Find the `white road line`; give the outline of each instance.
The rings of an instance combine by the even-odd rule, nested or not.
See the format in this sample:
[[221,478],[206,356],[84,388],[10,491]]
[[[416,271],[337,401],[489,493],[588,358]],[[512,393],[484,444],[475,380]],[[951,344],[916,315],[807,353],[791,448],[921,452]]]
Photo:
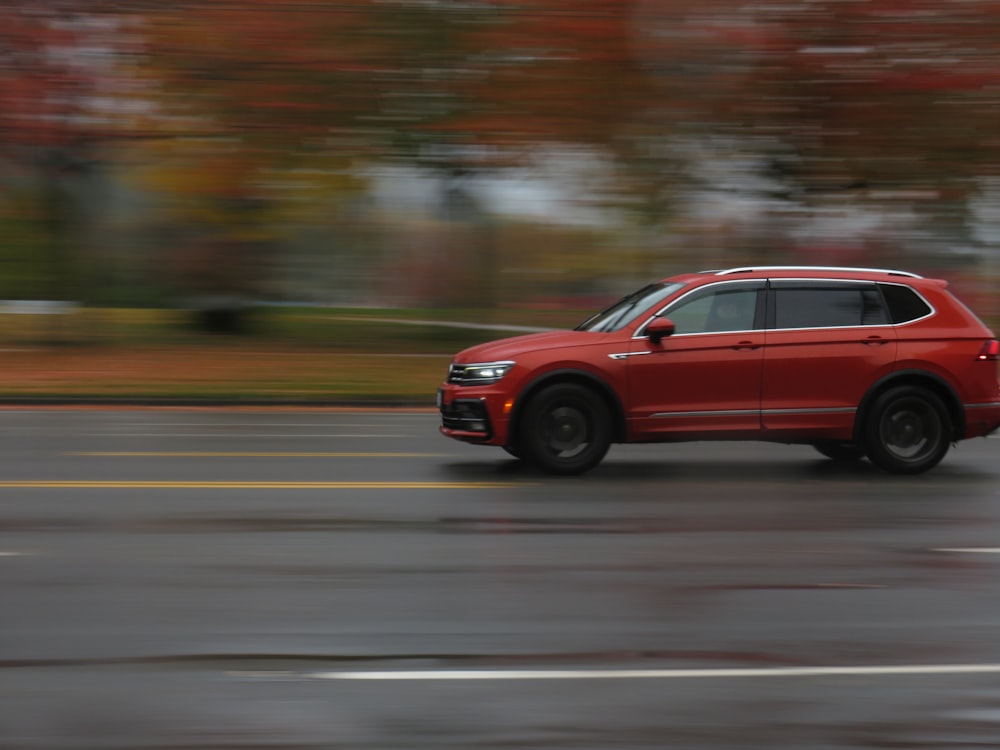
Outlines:
[[835,666],[698,669],[546,670],[517,669],[501,670],[359,671],[321,672],[305,675],[314,679],[332,680],[406,681],[546,680],[653,679],[690,679],[723,678],[864,676],[987,674],[1000,673],[1000,663],[978,664]]
[[931,550],[935,552],[949,553],[982,554],[1000,554],[1000,548],[985,548],[936,548]]
[[106,489],[110,490],[130,489],[167,490],[190,489],[221,490],[375,490],[429,490],[462,489],[506,489],[537,486],[526,482],[492,481],[410,481],[404,482],[382,481],[173,481],[138,480],[0,480],[0,490],[19,489]]
[[29,553],[24,552],[14,551],[0,551],[0,557],[10,557],[25,556]]

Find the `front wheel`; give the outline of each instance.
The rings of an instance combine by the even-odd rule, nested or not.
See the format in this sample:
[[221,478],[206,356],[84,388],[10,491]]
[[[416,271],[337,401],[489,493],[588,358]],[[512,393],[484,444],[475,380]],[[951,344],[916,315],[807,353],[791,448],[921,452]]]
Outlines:
[[864,442],[869,459],[881,468],[891,473],[914,474],[926,471],[938,464],[948,451],[953,435],[951,419],[941,399],[932,392],[918,386],[901,386],[887,391],[876,399],[868,415],[864,428]]
[[611,416],[608,407],[601,397],[590,388],[572,383],[562,383],[545,387],[527,403],[519,428],[518,449],[522,457],[545,471],[557,474],[579,474],[591,469],[602,460],[610,445],[612,433]]

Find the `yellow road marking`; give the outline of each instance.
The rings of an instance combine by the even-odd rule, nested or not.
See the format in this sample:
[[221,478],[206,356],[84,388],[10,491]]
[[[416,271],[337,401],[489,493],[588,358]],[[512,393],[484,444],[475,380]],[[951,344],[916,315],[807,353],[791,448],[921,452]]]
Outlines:
[[416,489],[496,489],[535,486],[535,483],[501,482],[449,482],[445,481],[407,482],[322,481],[312,482],[244,481],[161,481],[57,480],[0,481],[0,489]]
[[285,458],[294,457],[353,458],[400,458],[439,457],[447,454],[434,453],[380,452],[192,452],[140,452],[136,451],[104,452],[78,451],[65,453],[66,455],[96,457],[206,457],[210,458],[231,457],[248,457],[257,458],[270,457]]

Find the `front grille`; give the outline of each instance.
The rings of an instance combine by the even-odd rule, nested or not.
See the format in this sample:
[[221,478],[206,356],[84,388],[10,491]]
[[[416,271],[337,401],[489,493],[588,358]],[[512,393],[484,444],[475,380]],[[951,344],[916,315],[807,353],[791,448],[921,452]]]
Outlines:
[[441,407],[442,426],[447,429],[465,432],[478,433],[482,434],[484,438],[488,438],[492,432],[487,409],[483,401],[470,399],[457,399],[449,405]]

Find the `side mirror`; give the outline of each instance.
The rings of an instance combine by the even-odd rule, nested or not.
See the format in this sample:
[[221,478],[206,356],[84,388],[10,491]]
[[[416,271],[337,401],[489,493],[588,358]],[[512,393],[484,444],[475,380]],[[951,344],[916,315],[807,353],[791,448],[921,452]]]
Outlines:
[[666,318],[656,318],[645,328],[645,334],[652,344],[660,344],[663,338],[671,336],[675,333],[675,324],[670,320]]

